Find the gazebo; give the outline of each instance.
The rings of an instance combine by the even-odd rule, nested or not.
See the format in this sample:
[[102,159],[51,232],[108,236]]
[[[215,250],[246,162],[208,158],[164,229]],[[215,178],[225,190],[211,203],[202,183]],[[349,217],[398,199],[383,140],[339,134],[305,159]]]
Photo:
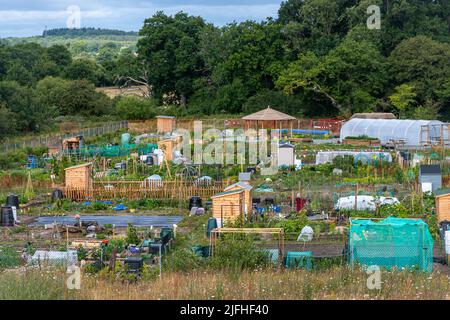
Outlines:
[[257,130],[260,129],[282,129],[289,128],[291,134],[292,136],[293,121],[298,119],[294,117],[278,111],[273,109],[269,106],[267,108],[252,114],[245,116],[242,118],[245,122],[245,130],[252,128]]

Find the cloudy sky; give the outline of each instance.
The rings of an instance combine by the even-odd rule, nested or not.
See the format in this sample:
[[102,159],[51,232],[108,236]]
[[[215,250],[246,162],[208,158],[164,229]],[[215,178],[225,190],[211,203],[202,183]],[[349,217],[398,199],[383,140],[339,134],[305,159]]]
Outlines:
[[7,37],[40,35],[47,25],[48,29],[63,27],[77,22],[76,8],[80,8],[81,16],[80,22],[82,27],[95,27],[119,29],[129,31],[139,31],[145,18],[149,17],[159,10],[171,14],[181,11],[194,15],[200,15],[210,22],[221,25],[234,21],[241,21],[249,19],[259,21],[269,16],[276,17],[281,0],[146,0],[18,0],[0,0],[0,37]]

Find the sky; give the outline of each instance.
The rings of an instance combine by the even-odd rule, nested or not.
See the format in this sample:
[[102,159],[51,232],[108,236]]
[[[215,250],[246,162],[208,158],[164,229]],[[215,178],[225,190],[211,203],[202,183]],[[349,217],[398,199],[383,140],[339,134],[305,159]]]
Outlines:
[[235,21],[253,20],[260,21],[268,17],[276,17],[281,0],[150,0],[146,1],[140,0],[0,0],[0,38],[41,35],[45,28],[49,29],[67,27],[90,27],[116,29],[128,31],[138,31],[141,27],[145,18],[151,17],[156,11],[163,11],[167,14],[173,14],[180,11],[186,12],[192,15],[201,16],[207,21],[220,26]]

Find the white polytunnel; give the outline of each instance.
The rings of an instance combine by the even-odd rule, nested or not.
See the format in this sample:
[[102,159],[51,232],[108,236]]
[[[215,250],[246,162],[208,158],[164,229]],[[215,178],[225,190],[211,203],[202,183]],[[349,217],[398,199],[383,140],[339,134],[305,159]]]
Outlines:
[[[428,129],[426,133],[428,139],[432,141],[440,139],[441,132],[438,125],[444,124],[440,121],[434,120],[407,120],[385,119],[364,119],[354,118],[344,123],[341,129],[340,138],[341,142],[347,137],[351,137],[366,136],[379,139],[382,145],[386,145],[392,140],[396,141],[403,140],[407,146],[419,146],[421,141],[422,129],[425,125]],[[425,137],[425,132],[423,132],[423,137]]]

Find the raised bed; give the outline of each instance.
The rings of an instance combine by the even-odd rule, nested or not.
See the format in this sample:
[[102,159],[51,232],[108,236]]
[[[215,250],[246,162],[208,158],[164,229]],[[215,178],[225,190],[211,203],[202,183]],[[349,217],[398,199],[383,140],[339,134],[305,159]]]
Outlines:
[[352,138],[348,139],[344,139],[341,144],[348,145],[367,146],[372,146],[377,147],[381,146],[381,141],[378,139],[359,139]]

